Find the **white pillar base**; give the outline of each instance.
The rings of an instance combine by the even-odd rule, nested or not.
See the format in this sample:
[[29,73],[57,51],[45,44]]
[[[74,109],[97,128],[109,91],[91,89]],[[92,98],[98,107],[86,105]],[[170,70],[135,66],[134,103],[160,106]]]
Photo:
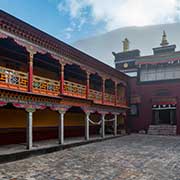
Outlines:
[[101,129],[101,137],[104,138],[105,138],[105,114],[102,114],[102,118]]
[[85,140],[87,140],[88,142],[89,138],[89,119],[90,113],[88,112],[86,113],[85,126]]
[[115,118],[114,123],[114,136],[117,136],[117,114],[115,114],[114,117]]
[[35,109],[26,109],[27,113],[28,112],[27,116],[27,120],[26,133],[27,148],[28,149],[30,149],[28,150],[32,149],[33,145],[33,112],[35,112]]
[[64,116],[65,112],[60,112],[60,113],[59,125],[58,130],[59,128],[58,133],[59,144],[63,145],[64,143]]

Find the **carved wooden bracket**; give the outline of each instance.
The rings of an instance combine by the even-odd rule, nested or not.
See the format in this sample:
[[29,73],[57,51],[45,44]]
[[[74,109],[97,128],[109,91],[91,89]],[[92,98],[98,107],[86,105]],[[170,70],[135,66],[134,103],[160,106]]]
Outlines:
[[64,113],[72,106],[60,105],[55,105],[57,106],[53,106],[49,108],[54,111],[58,111],[60,113]]
[[8,104],[7,103],[7,102],[0,101],[0,107],[2,107]]

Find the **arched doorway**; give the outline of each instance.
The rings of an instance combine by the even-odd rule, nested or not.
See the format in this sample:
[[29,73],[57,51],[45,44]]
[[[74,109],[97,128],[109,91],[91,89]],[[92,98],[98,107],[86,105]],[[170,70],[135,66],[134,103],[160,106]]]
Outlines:
[[75,64],[69,65],[71,64],[66,64],[64,68],[64,94],[67,95],[83,98],[86,98],[86,92],[87,76],[86,71],[82,70],[81,67]]
[[47,54],[36,53],[34,56],[33,75],[33,92],[43,94],[53,95],[55,96],[59,94],[60,88],[59,79],[60,81],[60,66],[59,62],[50,55],[51,54],[45,53]]
[[90,87],[89,85],[90,88],[89,93],[89,99],[93,100],[96,103],[102,103],[102,89],[103,85],[102,78],[96,73],[94,74],[90,74],[89,83]]
[[110,79],[106,79],[105,82],[105,95],[104,100],[105,104],[110,105],[114,105],[115,103],[115,82]]
[[27,91],[28,87],[28,58],[29,54],[25,48],[17,44],[14,40],[14,39],[7,37],[9,38],[1,39],[0,40],[0,86],[4,88],[8,88],[23,91]]
[[121,83],[117,85],[117,104],[126,104],[126,100],[127,94],[126,95],[127,91],[126,93],[126,87]]

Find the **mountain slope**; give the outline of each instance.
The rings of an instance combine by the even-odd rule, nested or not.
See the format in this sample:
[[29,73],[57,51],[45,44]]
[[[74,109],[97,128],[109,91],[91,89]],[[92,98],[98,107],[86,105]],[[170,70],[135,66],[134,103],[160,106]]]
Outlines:
[[101,35],[86,39],[78,41],[73,44],[73,46],[103,61],[103,62],[112,66],[114,66],[114,58],[111,51],[118,52],[122,51],[122,42],[126,36],[130,41],[130,49],[138,49],[141,51],[141,55],[153,54],[152,53],[152,48],[157,47],[158,47],[161,41],[162,31],[165,30],[167,34],[169,43],[172,44],[176,44],[177,48],[176,50],[180,50],[180,23],[175,23],[171,24],[168,24],[158,25],[139,27],[130,27],[120,28],[106,33]]

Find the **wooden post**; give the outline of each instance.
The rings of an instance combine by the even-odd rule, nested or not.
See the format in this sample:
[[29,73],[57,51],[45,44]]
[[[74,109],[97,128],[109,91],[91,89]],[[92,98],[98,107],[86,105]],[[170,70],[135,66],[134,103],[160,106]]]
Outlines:
[[90,89],[89,84],[89,80],[90,76],[89,78],[90,74],[91,73],[87,72],[87,77],[86,90],[86,99],[90,98],[89,97],[89,87]]
[[60,94],[64,94],[64,68],[65,64],[63,62],[61,65],[61,71],[60,75],[61,73],[60,80]]
[[33,143],[33,112],[35,112],[35,109],[27,108],[26,111],[28,112],[27,117],[27,122],[26,131],[26,135],[27,149],[30,149],[28,150],[32,149]]
[[33,59],[35,52],[31,51],[29,51],[29,67],[28,82],[28,91],[31,92],[33,91]]
[[117,106],[117,83],[115,81],[115,106]]
[[102,104],[106,103],[104,102],[105,100],[105,80],[106,79],[102,78]]

